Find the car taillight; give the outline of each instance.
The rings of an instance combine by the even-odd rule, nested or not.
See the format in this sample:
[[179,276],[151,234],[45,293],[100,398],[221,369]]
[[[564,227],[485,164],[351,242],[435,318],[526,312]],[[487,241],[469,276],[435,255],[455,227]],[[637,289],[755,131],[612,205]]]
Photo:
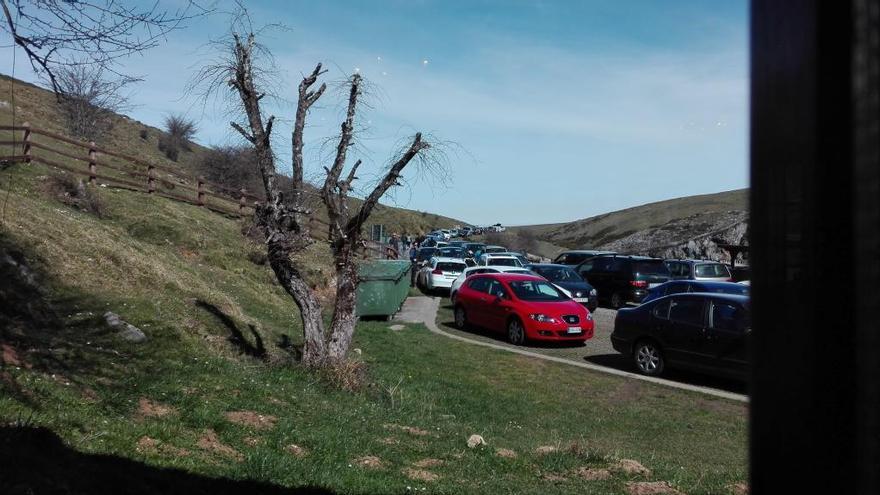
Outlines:
[[637,288],[644,288],[648,287],[648,282],[646,281],[630,281],[630,285]]
[[443,273],[441,269],[437,268],[432,271],[432,274],[437,275],[442,275]]

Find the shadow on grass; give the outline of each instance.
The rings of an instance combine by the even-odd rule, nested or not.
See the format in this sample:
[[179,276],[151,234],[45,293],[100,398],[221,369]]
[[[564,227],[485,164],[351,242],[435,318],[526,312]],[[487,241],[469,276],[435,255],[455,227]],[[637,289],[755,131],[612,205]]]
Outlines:
[[219,308],[212,304],[202,300],[196,300],[195,305],[216,317],[230,332],[229,341],[243,354],[263,360],[267,359],[267,354],[263,340],[253,325],[247,325],[250,334],[253,339],[254,343],[248,341],[233,319],[227,315]]
[[117,456],[89,454],[77,451],[65,445],[59,437],[49,430],[40,428],[3,426],[0,430],[0,493],[7,494],[54,493],[73,494],[89,494],[122,493],[136,495],[181,494],[225,495],[240,494],[275,494],[279,495],[308,494],[331,495],[332,491],[313,487],[287,488],[259,481],[213,478],[175,469],[160,468]]
[[[691,371],[674,369],[666,369],[660,378],[686,384],[723,390],[729,392],[741,394],[747,394],[747,382],[738,380],[713,376]],[[609,354],[585,356],[583,360],[601,366],[634,373],[637,371],[632,361],[629,357],[622,354]]]

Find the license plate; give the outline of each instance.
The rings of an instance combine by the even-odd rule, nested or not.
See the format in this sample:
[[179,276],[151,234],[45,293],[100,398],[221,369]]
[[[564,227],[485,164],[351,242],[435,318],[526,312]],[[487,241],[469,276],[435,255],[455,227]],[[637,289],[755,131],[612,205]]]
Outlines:
[[582,331],[580,327],[570,327],[567,329],[567,333],[570,334],[580,334]]
[[589,298],[574,298],[573,300],[576,302],[583,303],[589,302]]

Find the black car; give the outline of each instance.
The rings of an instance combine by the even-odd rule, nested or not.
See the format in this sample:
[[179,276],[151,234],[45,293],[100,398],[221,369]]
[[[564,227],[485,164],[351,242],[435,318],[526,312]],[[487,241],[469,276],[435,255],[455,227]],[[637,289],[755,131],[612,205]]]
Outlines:
[[591,312],[595,311],[598,306],[598,302],[597,291],[575,271],[569,266],[554,264],[531,264],[526,266],[532,271],[543,277],[568,293],[569,297],[587,307]]
[[433,247],[423,247],[418,249],[417,256],[417,263],[421,264],[428,261],[434,256],[438,249]]
[[553,260],[553,264],[576,266],[588,259],[597,256],[615,254],[614,252],[609,251],[587,250],[574,250],[570,251],[565,251],[561,253]]
[[630,302],[639,303],[647,294],[648,290],[671,279],[668,269],[663,259],[635,256],[611,255],[602,255],[587,259],[576,267],[576,271],[597,290],[600,303],[604,302],[616,309],[620,308]]
[[688,293],[663,297],[637,307],[620,310],[616,317],[611,339],[614,349],[627,356],[631,356],[639,373],[658,376],[668,367],[686,368],[697,371],[739,378],[745,378],[748,364],[746,349],[751,327],[749,297],[739,295],[699,293]]
[[749,296],[750,292],[750,287],[742,284],[730,282],[713,282],[686,280],[674,280],[659,285],[649,290],[647,295],[642,300],[643,304],[652,300],[665,296],[680,293],[694,292],[721,293]]

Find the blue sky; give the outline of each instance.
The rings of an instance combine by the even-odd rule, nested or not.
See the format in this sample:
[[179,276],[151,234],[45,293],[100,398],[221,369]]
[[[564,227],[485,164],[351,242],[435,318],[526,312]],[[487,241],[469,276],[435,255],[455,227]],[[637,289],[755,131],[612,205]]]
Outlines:
[[[292,119],[298,79],[320,61],[328,68],[327,83],[338,82],[356,69],[377,87],[371,108],[358,115],[362,129],[356,157],[365,159],[361,188],[367,189],[401,140],[419,129],[449,143],[450,180],[440,185],[429,176],[410,169],[408,184],[385,203],[442,214],[478,224],[500,223],[515,225],[566,221],[668,198],[742,188],[748,185],[747,155],[748,47],[747,2],[731,0],[658,1],[514,0],[256,1],[245,1],[256,25],[280,22],[288,29],[272,31],[263,41],[273,50],[279,70],[277,93],[290,101],[275,101],[266,109],[281,119]],[[132,117],[157,126],[166,114],[183,111],[200,122],[198,141],[204,144],[238,143],[222,104],[201,105],[195,98],[182,96],[190,75],[211,53],[204,43],[223,34],[228,19],[217,15],[190,23],[187,29],[173,33],[164,45],[124,62],[124,70],[146,79],[135,90]],[[313,113],[306,134],[307,175],[317,175],[327,160],[323,140],[338,131],[342,95],[329,90]],[[283,168],[289,169],[290,122],[281,120],[274,145]]]

